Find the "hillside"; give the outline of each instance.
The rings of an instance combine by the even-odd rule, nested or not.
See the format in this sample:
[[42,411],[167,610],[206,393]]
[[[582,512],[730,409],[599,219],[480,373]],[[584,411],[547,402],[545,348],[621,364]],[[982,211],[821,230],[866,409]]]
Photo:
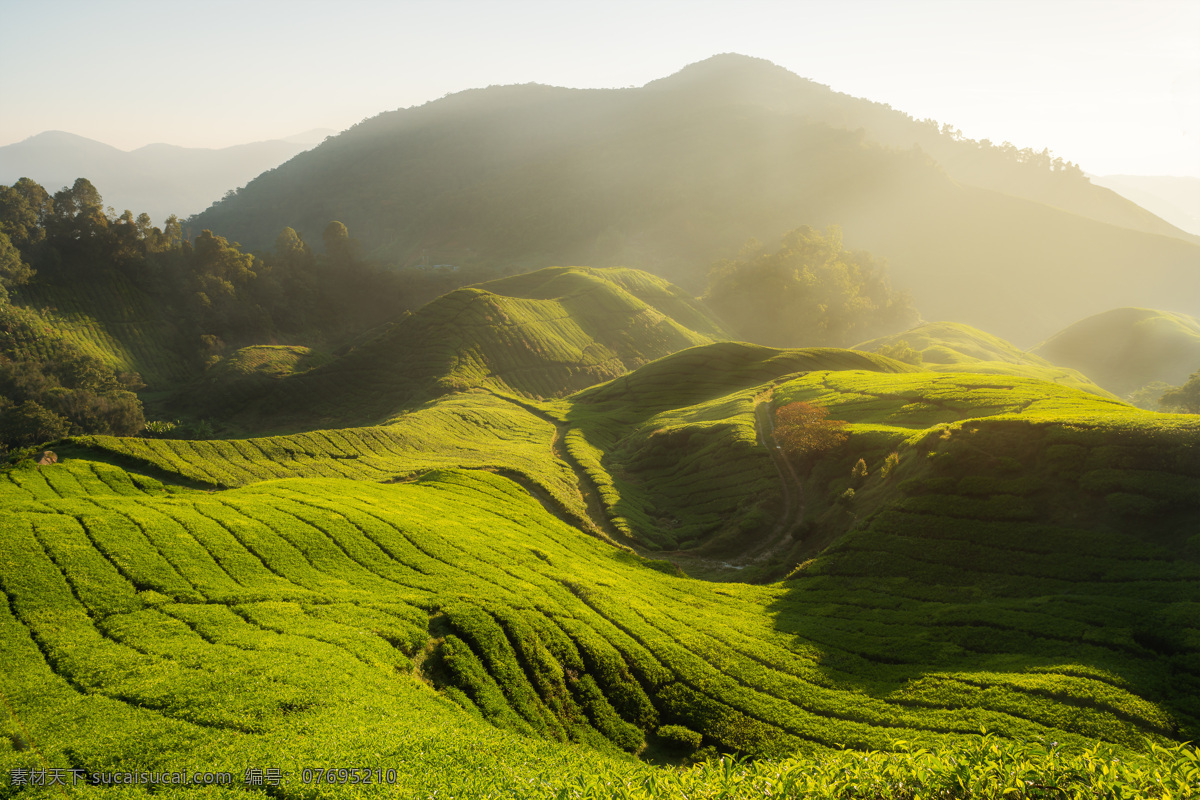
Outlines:
[[259,178],[190,222],[252,246],[264,246],[286,225],[313,239],[331,219],[342,219],[375,257],[402,265],[428,263],[529,269],[556,264],[622,265],[651,270],[698,294],[710,264],[735,255],[746,239],[772,242],[798,225],[841,225],[847,245],[890,259],[894,284],[912,291],[918,308],[929,317],[966,322],[1028,346],[1079,318],[1130,301],[1195,314],[1200,247],[1194,239],[1048,157],[986,146],[935,129],[879,104],[843,96],[758,59],[722,55],[635,90],[577,90],[531,85],[469,90],[423,106],[380,114]]
[[878,338],[856,345],[855,349],[898,357],[902,352],[911,363],[918,363],[921,368],[937,372],[963,372],[1006,375],[1036,378],[1087,391],[1106,397],[1113,398],[1111,393],[1101,388],[1078,370],[1057,366],[1044,358],[1022,350],[1002,339],[962,323],[936,322],[923,323],[901,333]]
[[45,186],[52,192],[63,186],[69,186],[79,177],[86,177],[101,190],[118,212],[125,209],[148,212],[156,222],[174,214],[182,218],[199,212],[228,191],[236,190],[261,173],[274,168],[318,143],[322,137],[303,140],[277,140],[249,143],[220,149],[188,148],[165,144],[153,144],[131,151],[125,151],[76,135],[60,131],[48,131],[0,148],[0,184],[10,184],[25,176]]
[[161,391],[188,379],[196,372],[196,365],[190,364],[179,355],[181,334],[168,314],[129,278],[114,271],[99,275],[93,274],[87,282],[68,281],[35,283],[21,288],[14,299],[21,305],[41,310],[58,335],[117,371],[138,373],[150,390]]
[[[255,765],[289,773],[275,797],[311,796],[304,769],[333,762],[382,769],[376,790],[513,797],[608,797],[595,778],[661,797],[694,780],[698,796],[760,797],[768,780],[831,779],[862,751],[1001,752],[1016,740],[1056,742],[1065,765],[1099,740],[1115,751],[1093,751],[1093,765],[1143,765],[1148,741],[1165,748],[1200,735],[1200,633],[1193,610],[1200,601],[1200,546],[1193,523],[1200,508],[1200,428],[1195,417],[1147,413],[1096,395],[1028,378],[923,372],[877,355],[841,350],[782,351],[725,342],[692,347],[577,394],[545,403],[502,391],[507,382],[442,396],[381,426],[214,442],[83,437],[57,445],[61,463],[40,469],[27,464],[0,474],[0,639],[7,664],[0,681],[10,711],[0,769],[54,765],[158,771],[176,764],[242,776]],[[847,442],[790,478],[778,466],[765,413],[794,401],[818,402],[847,424]],[[569,270],[510,281],[482,294],[489,303],[567,302],[558,281],[616,293],[602,271]],[[727,763],[684,775],[652,765],[683,761],[699,749],[759,757],[755,767]],[[698,580],[609,543],[615,536],[637,547],[688,548],[670,556],[720,581]],[[1186,796],[1186,761],[1166,762],[1151,762]],[[1148,797],[1152,791],[1122,768],[1121,785]],[[1025,750],[1045,778],[1049,756]]]
[[1055,362],[1078,370],[1108,390],[1124,396],[1152,383],[1183,384],[1191,374],[1200,368],[1200,319],[1189,315],[1149,309],[1124,307],[1110,310],[1076,322],[1038,345],[1033,352]]
[[1194,234],[1200,234],[1200,177],[1165,176],[1106,175],[1091,177],[1092,183],[1115,191],[1184,231]]
[[625,269],[552,268],[456,290],[391,324],[386,330],[325,366],[283,380],[247,405],[224,409],[253,425],[266,425],[274,431],[285,425],[378,422],[402,410],[448,393],[477,387],[534,398],[561,396],[608,379],[675,351],[727,337],[722,326],[683,291],[652,275]]

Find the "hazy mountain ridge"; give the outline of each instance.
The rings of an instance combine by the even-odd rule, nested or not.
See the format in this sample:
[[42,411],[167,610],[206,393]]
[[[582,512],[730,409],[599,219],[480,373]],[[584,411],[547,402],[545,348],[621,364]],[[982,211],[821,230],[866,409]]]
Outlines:
[[0,148],[0,184],[10,184],[25,176],[53,190],[71,185],[77,177],[86,177],[99,188],[118,213],[125,209],[149,213],[156,223],[173,213],[182,218],[201,211],[219,197],[319,143],[322,131],[316,129],[286,140],[267,140],[217,149],[184,147],[167,144],[151,144],[128,152],[64,131],[48,131]]
[[1200,234],[1200,178],[1194,177],[1168,176],[1107,175],[1090,177],[1093,183],[1111,189],[1143,207],[1179,228],[1192,234]]
[[894,285],[912,290],[917,306],[928,318],[959,319],[1028,346],[1081,317],[1128,302],[1167,308],[1200,301],[1200,249],[1192,238],[1054,162],[957,139],[881,105],[841,96],[761,60],[727,56],[707,60],[640,89],[577,90],[531,85],[470,90],[415,108],[384,113],[269,172],[189,222],[259,247],[287,225],[310,237],[331,219],[341,219],[375,257],[398,264],[446,263],[528,269],[557,264],[624,265],[648,269],[697,292],[711,263],[734,255],[750,237],[769,242],[798,225],[842,225],[847,244],[890,260]]

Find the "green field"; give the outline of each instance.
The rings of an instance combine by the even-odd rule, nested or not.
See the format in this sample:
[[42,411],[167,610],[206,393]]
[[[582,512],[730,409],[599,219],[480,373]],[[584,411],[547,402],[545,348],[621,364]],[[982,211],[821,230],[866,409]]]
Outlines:
[[[1189,797],[1200,776],[1200,753],[1178,744],[1200,737],[1200,424],[1196,416],[1155,414],[1061,385],[1020,377],[928,372],[865,352],[765,348],[724,342],[687,349],[577,394],[541,402],[497,382],[413,405],[377,425],[212,442],[79,436],[56,446],[61,463],[39,469],[26,462],[0,475],[0,571],[4,715],[0,768],[231,772],[241,797],[246,769],[281,769],[289,778],[271,796],[716,797],[1096,797],[1089,786],[1115,787],[1127,797]],[[795,464],[795,486],[772,452],[771,409],[801,399],[847,423],[848,441],[813,463]],[[304,783],[305,768],[383,768],[383,783],[357,787]]]

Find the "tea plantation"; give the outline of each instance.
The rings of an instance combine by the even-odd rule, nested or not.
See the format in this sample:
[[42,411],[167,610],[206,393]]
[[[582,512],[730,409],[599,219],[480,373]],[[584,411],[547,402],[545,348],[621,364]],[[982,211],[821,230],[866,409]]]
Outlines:
[[[1094,394],[1026,377],[928,372],[870,353],[835,350],[789,351],[720,342],[687,349],[567,398],[540,402],[520,370],[392,411],[382,424],[234,440],[192,441],[81,436],[55,445],[60,463],[39,468],[27,462],[0,474],[1,776],[3,796],[186,794],[196,787],[73,785],[70,773],[229,773],[231,784],[201,789],[206,796],[343,797],[1196,797],[1199,777],[1200,687],[1200,418],[1149,413]],[[821,405],[845,424],[846,442],[818,457],[789,460],[775,448],[773,410],[792,401]],[[20,787],[11,776],[63,775],[68,786]]]

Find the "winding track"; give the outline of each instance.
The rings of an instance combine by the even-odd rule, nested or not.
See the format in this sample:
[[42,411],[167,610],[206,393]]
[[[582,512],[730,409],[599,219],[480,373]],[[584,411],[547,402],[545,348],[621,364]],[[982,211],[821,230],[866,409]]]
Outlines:
[[793,542],[794,532],[803,518],[804,504],[801,480],[792,464],[786,457],[774,437],[774,425],[771,408],[775,386],[771,386],[755,397],[755,421],[759,441],[766,449],[775,465],[781,479],[781,489],[784,501],[784,511],[765,542],[747,557],[747,561],[760,563],[774,556]]

